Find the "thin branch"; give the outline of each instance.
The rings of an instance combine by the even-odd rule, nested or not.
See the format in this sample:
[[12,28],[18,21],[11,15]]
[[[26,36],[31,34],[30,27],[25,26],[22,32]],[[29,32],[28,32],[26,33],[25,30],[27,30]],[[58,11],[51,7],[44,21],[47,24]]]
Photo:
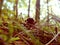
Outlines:
[[59,32],[52,38],[54,39],[52,39],[46,44],[44,45],[48,45],[53,41],[54,41],[59,34],[60,34],[60,32]]

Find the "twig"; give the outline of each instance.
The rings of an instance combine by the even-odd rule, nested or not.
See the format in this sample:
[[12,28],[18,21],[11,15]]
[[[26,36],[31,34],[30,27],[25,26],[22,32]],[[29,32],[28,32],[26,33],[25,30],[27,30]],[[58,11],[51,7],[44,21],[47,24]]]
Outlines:
[[59,31],[53,38],[54,39],[52,39],[46,44],[44,45],[49,45],[55,38],[56,40],[56,38],[60,33]]

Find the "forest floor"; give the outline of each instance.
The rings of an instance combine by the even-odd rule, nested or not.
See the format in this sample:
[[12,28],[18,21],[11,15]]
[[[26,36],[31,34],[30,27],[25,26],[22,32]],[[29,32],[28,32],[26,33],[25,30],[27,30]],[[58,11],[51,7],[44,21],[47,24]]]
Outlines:
[[28,23],[28,24],[25,22],[21,24],[19,22],[15,21],[5,21],[1,23],[0,26],[0,45],[60,45],[60,33],[53,34],[53,33],[43,30],[37,25],[37,26],[34,24],[32,24]]

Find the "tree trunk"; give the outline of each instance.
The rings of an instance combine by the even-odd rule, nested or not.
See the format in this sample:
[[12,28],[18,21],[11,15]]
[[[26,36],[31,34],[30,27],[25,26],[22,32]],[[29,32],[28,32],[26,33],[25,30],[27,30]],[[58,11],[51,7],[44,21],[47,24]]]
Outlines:
[[47,1],[47,16],[48,14],[47,19],[47,23],[49,27],[49,11],[48,0]]
[[18,16],[18,0],[16,0],[16,19]]
[[14,7],[13,11],[15,11],[15,19],[17,19],[18,15],[18,0],[15,0],[15,3],[13,9]]
[[30,1],[32,0],[29,0],[28,11],[28,17],[30,17]]
[[39,22],[40,18],[40,0],[36,0],[36,14],[35,18],[36,22]]
[[0,18],[2,13],[2,9],[3,1],[5,0],[0,0]]

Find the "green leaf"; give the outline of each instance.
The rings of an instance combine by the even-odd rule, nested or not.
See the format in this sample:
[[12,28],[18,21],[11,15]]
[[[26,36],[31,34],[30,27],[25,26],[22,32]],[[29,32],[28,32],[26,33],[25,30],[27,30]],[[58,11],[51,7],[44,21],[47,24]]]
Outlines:
[[2,33],[4,31],[0,29],[0,33]]
[[14,31],[13,27],[12,22],[9,22],[8,26],[9,28],[9,33],[10,37],[11,37]]
[[1,20],[0,20],[0,24],[1,26],[3,21]]
[[12,37],[11,39],[10,37],[9,43],[11,43],[13,41],[19,40],[21,38],[17,37]]
[[7,40],[7,36],[3,34],[0,34],[0,36],[5,42]]

